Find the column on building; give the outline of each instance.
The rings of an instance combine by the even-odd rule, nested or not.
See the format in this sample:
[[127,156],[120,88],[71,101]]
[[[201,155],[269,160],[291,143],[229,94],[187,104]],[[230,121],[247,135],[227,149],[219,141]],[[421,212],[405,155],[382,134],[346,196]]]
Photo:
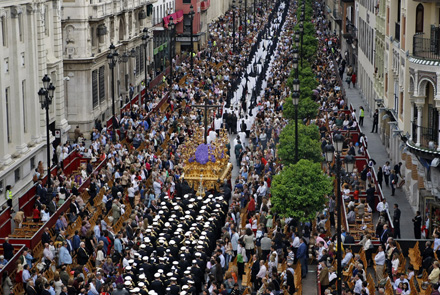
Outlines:
[[35,36],[37,36],[38,32],[37,27],[33,24],[38,24],[40,21],[40,16],[35,7],[29,4],[26,15],[25,28],[25,42],[27,48],[32,48],[34,49],[25,51],[26,69],[29,73],[35,73],[32,75],[27,75],[26,88],[28,100],[26,105],[27,109],[28,131],[31,136],[31,145],[37,144],[41,141],[40,122],[40,112],[41,106],[39,102],[38,91],[40,83],[38,68],[37,69],[38,61],[38,53],[34,52],[38,45],[37,45]]
[[417,139],[416,146],[418,146],[419,147],[421,143],[421,135],[422,115],[424,104],[424,102],[421,102],[420,100],[416,102],[417,112],[418,112],[417,121]]
[[[28,150],[27,147],[24,136],[24,114],[23,107],[24,103],[22,97],[23,97],[22,80],[20,76],[21,71],[20,70],[23,66],[22,58],[20,48],[18,48],[19,42],[11,42],[10,47],[10,52],[9,65],[11,69],[16,69],[10,71],[11,80],[14,86],[10,88],[9,99],[10,107],[10,118],[12,140],[15,150],[10,152],[17,155],[24,153]],[[18,13],[14,14],[11,13],[11,32],[13,36],[19,36],[19,17],[23,17],[18,15],[23,11],[17,6]]]

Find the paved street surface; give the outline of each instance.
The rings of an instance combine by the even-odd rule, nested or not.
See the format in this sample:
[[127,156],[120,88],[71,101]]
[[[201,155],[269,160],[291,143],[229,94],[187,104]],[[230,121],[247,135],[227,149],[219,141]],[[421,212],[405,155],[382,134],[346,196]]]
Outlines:
[[[402,189],[396,187],[395,196],[391,196],[391,188],[386,186],[384,181],[382,189],[385,197],[389,205],[391,218],[393,215],[393,205],[397,203],[401,212],[401,219],[400,226],[402,239],[414,239],[412,218],[415,216],[415,212],[407,200],[405,193]],[[390,161],[391,167],[392,169],[398,162],[390,160],[385,147],[380,140],[379,133],[371,133],[373,118],[369,116],[369,112],[365,111],[365,115],[363,127],[360,127],[362,131],[368,138],[368,150],[370,155],[377,163],[375,167],[376,171],[379,167],[384,165],[386,161]],[[356,110],[357,115],[359,115],[359,107],[362,106],[366,109],[367,104],[361,95],[359,89],[347,88],[345,81],[344,83],[347,99],[349,104],[351,103]],[[379,216],[375,216],[376,221]]]

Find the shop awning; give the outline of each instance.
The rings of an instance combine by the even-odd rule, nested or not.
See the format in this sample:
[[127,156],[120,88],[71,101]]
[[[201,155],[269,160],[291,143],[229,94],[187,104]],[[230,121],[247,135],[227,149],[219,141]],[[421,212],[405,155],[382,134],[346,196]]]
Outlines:
[[175,24],[179,23],[183,21],[183,10],[180,10],[163,18],[163,23],[165,28],[168,28],[169,20],[169,19],[172,15],[174,24]]

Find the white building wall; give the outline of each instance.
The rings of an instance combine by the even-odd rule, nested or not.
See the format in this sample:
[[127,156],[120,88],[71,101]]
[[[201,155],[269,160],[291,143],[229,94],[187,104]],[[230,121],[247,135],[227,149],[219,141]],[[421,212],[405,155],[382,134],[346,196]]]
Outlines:
[[[104,0],[90,3],[86,0],[63,1],[63,10],[62,21],[64,68],[66,75],[71,80],[65,85],[68,119],[72,126],[79,126],[87,139],[97,119],[101,120],[103,127],[112,116],[112,72],[109,66],[107,56],[110,52],[109,47],[113,42],[120,57],[125,53],[130,54],[133,50],[134,54],[126,63],[118,61],[114,70],[115,114],[119,114],[120,96],[124,102],[130,85],[138,86],[145,79],[145,50],[142,44],[143,29],[148,28],[150,39],[147,49],[147,68],[152,63],[152,35],[151,28],[155,13],[154,5],[166,10],[174,7],[174,1],[138,0]],[[149,16],[147,15],[150,3],[154,6]],[[146,15],[145,20],[139,17],[143,11]],[[97,34],[105,27],[104,34]],[[135,88],[135,96],[139,88]]]
[[[37,92],[43,86],[41,81],[45,73],[49,76],[56,89],[53,101],[50,107],[50,123],[55,122],[55,129],[61,130],[61,142],[65,141],[69,127],[65,118],[62,55],[62,43],[60,24],[60,1],[14,0],[0,1],[0,144],[0,189],[8,185],[14,185],[13,192],[17,196],[29,188],[33,173],[39,161],[43,161],[46,167],[46,126],[45,111],[41,109]],[[1,205],[4,199],[0,199]]]
[[157,25],[158,24],[162,24],[162,18],[166,16],[175,12],[175,0],[158,0],[157,2],[153,4],[153,26]]
[[375,70],[374,65],[374,47],[376,18],[372,1],[366,1],[362,0],[355,3],[355,25],[357,29],[358,47],[358,86],[369,106],[364,106],[364,108],[369,110],[374,113],[375,97],[373,85],[374,81],[374,74]]

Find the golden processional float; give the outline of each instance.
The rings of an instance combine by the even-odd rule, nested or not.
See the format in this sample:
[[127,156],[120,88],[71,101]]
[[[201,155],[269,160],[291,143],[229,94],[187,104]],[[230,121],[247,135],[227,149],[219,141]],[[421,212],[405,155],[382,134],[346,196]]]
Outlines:
[[206,143],[203,128],[198,128],[190,141],[185,141],[184,147],[182,151],[182,157],[184,161],[184,165],[183,168],[184,172],[182,176],[187,182],[190,187],[197,188],[197,196],[205,196],[205,191],[213,189],[219,190],[220,187],[223,183],[224,179],[230,179],[233,166],[229,161],[229,157],[227,153],[227,148],[226,146],[229,140],[226,130],[222,129],[219,131],[219,135],[212,139],[209,143]]

